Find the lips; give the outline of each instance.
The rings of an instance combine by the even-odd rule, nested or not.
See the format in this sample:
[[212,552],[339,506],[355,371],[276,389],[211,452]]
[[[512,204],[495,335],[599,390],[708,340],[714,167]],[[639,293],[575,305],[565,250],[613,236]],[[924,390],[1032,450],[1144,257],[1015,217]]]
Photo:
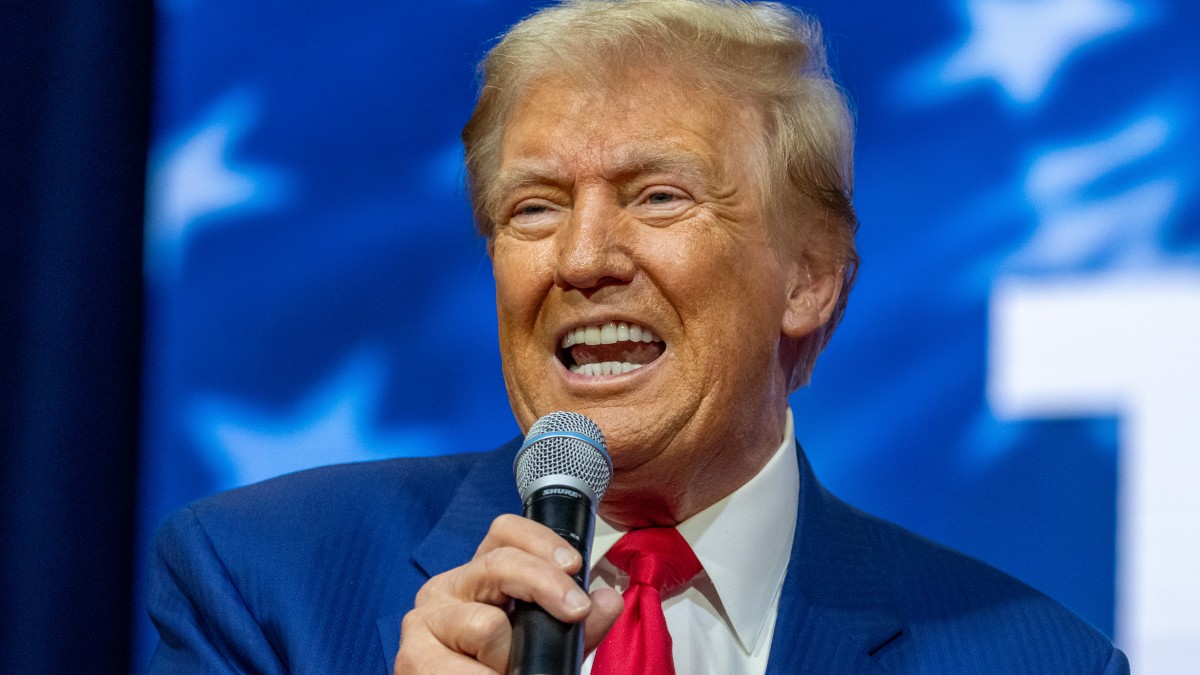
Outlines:
[[613,321],[600,324],[581,326],[568,331],[561,338],[558,347],[558,355],[564,366],[573,372],[587,376],[619,375],[640,368],[658,358],[665,350],[666,344],[648,328],[634,323],[619,321]]

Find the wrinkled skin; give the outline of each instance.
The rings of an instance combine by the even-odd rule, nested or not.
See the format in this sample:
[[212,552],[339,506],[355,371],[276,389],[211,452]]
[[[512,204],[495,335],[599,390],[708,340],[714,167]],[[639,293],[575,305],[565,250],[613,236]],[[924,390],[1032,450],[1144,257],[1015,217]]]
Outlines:
[[[524,430],[549,411],[570,410],[590,416],[603,430],[615,465],[613,484],[601,505],[601,515],[618,526],[674,525],[719,500],[752,477],[780,444],[797,343],[829,320],[840,286],[835,274],[814,274],[799,251],[779,250],[764,215],[751,156],[762,130],[757,113],[713,96],[697,96],[697,87],[675,71],[626,73],[608,88],[579,83],[564,75],[536,79],[513,111],[504,133],[491,213],[496,228],[489,245],[496,282],[500,341],[504,376],[514,414]],[[586,622],[586,648],[595,648],[622,610],[621,597],[607,588],[571,605],[572,573],[582,563],[551,530],[522,518],[497,518],[472,562],[430,580],[405,619],[395,673],[506,673],[511,629],[501,608],[512,598],[536,602],[561,620]],[[650,329],[665,342],[662,354],[649,365],[622,375],[591,377],[570,372],[559,359],[558,344],[566,330],[610,321],[629,321]]]
[[[778,251],[760,206],[760,195],[750,159],[762,126],[755,112],[730,104],[705,104],[671,72],[625,77],[616,88],[578,87],[565,78],[546,78],[535,84],[517,107],[504,135],[493,216],[497,228],[491,243],[504,374],[513,410],[523,430],[549,411],[570,410],[592,417],[604,432],[615,466],[613,485],[600,510],[609,521],[630,526],[677,523],[717,501],[753,476],[780,444],[795,342],[828,321],[838,284],[830,274],[814,283],[800,256]],[[652,329],[666,344],[665,353],[651,365],[623,375],[597,378],[572,374],[563,367],[556,352],[559,338],[569,328],[613,320],[628,320]]]

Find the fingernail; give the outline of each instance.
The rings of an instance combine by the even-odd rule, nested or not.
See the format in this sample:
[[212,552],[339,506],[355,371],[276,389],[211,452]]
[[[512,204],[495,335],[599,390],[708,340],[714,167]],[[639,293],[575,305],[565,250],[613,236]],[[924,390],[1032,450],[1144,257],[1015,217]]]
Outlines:
[[561,567],[567,567],[573,564],[576,559],[576,552],[572,549],[565,547],[559,547],[554,552],[554,558],[556,562]]
[[565,599],[566,609],[571,612],[577,612],[587,608],[590,603],[589,597],[579,589],[572,589],[566,594]]

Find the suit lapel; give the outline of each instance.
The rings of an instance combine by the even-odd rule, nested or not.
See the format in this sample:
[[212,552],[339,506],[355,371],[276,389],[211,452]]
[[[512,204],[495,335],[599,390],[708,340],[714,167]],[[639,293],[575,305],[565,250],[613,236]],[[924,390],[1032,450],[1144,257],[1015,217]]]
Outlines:
[[413,561],[430,577],[463,564],[470,560],[479,544],[486,534],[492,520],[501,513],[521,513],[521,505],[512,475],[512,461],[520,442],[519,438],[492,452],[484,454],[466,475],[444,513],[420,545],[413,550]]
[[[421,543],[413,549],[412,560],[423,576],[414,583],[414,590],[431,577],[459,566],[470,560],[494,518],[503,513],[521,513],[521,505],[512,476],[512,460],[520,442],[519,438],[496,450],[482,455],[468,470],[445,510]],[[390,615],[378,618],[377,625],[385,662],[394,657],[399,648],[399,631],[402,615]],[[391,663],[385,663],[386,672],[391,672]]]
[[784,584],[767,671],[771,674],[807,672],[867,673],[882,672],[872,654],[902,635],[903,626],[893,607],[880,566],[868,518],[831,495],[817,481],[802,451],[798,451],[800,471],[800,505],[791,559]]

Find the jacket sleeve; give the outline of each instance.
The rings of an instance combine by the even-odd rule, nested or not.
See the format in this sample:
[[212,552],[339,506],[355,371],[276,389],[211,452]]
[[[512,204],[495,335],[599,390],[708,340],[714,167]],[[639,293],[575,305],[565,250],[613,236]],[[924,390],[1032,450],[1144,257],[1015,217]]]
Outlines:
[[1126,656],[1120,649],[1114,648],[1108,663],[1103,671],[1102,675],[1130,675],[1130,665]]
[[226,673],[283,674],[287,671],[237,587],[195,512],[187,507],[170,517],[158,534],[149,576],[147,598],[149,614],[159,634],[159,641],[153,654],[149,671],[153,675],[200,673]]

